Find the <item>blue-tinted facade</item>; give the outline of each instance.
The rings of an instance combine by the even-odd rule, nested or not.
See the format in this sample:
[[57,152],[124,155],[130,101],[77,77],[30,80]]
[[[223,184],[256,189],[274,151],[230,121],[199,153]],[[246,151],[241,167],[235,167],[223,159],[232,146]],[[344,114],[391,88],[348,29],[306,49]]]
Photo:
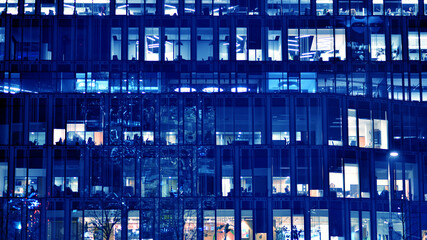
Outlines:
[[130,240],[143,239],[252,240],[317,239],[322,240],[427,239],[427,16],[427,4],[420,0],[374,0],[370,1],[336,0],[271,0],[249,1],[223,0],[59,0],[6,0],[0,3],[0,133],[0,239]]

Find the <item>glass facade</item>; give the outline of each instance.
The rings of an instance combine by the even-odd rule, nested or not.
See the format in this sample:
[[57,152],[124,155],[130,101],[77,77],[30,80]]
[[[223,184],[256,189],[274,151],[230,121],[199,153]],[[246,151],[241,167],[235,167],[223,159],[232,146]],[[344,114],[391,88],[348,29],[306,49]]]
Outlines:
[[217,0],[4,0],[0,5],[0,129],[0,239],[131,240],[169,239],[238,240],[284,240],[288,239],[353,240],[427,239],[427,34],[427,4],[422,1],[406,0],[269,0],[251,1]]

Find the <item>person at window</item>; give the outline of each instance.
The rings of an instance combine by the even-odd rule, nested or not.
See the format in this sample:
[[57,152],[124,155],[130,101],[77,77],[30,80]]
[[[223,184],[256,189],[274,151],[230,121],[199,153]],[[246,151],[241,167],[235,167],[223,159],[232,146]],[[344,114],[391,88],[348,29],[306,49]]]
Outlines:
[[411,16],[415,15],[414,14],[412,7],[409,7],[408,11],[408,15]]
[[87,144],[90,146],[91,146],[95,145],[91,136],[90,138],[89,136]]
[[388,8],[386,12],[386,16],[392,16],[393,15],[390,8]]
[[290,193],[289,185],[287,185],[285,189],[285,194],[287,195],[291,194]]
[[101,16],[105,16],[106,15],[105,11],[105,7],[101,7],[101,9],[99,15]]
[[327,15],[326,14],[328,10],[325,8],[323,11],[323,15]]
[[382,191],[380,195],[380,198],[383,199],[388,199],[388,193],[389,195],[388,186],[385,186],[385,187]]

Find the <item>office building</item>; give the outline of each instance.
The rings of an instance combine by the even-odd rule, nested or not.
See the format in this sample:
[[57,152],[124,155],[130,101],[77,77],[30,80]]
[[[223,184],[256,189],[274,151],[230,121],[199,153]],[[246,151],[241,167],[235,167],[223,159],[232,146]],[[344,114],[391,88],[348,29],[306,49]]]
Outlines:
[[188,240],[283,240],[287,239],[352,240],[427,239],[427,1],[416,0],[119,0],[2,0],[0,7],[0,239],[121,240],[153,239]]

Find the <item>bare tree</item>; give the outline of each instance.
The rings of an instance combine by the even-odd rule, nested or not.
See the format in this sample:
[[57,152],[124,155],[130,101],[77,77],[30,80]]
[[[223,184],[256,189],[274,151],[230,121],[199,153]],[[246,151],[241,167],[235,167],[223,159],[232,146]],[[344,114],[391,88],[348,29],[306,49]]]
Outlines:
[[123,200],[113,193],[106,196],[100,203],[96,203],[92,206],[92,210],[87,210],[86,212],[90,218],[87,226],[88,230],[92,232],[97,239],[110,240],[114,233],[116,226],[120,224],[121,220],[121,214],[122,210],[127,211],[127,206]]
[[106,240],[110,240],[114,233],[115,225],[120,224],[121,218],[121,211],[119,210],[114,209],[112,210],[90,210],[89,213],[92,219],[92,220],[89,224],[88,228],[92,230],[94,234],[95,235],[100,234],[102,239]]

